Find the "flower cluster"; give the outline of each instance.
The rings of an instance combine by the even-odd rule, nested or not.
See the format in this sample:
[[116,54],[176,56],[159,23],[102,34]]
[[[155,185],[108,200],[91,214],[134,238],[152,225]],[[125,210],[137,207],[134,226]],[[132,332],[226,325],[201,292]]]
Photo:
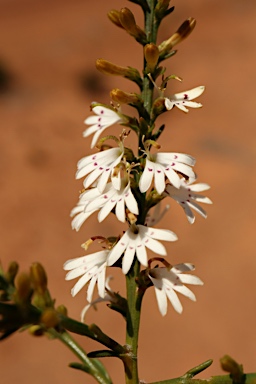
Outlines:
[[[126,133],[114,139],[117,143],[116,147],[103,146],[102,143],[114,136],[108,136],[100,140],[98,144],[99,151],[83,158],[79,161],[76,176],[77,180],[83,178],[83,184],[84,188],[79,197],[78,204],[71,210],[72,222],[72,228],[79,231],[84,222],[96,211],[99,223],[106,219],[109,214],[113,213],[120,222],[128,224],[128,229],[110,242],[106,239],[107,247],[98,252],[69,260],[64,265],[64,269],[68,271],[65,279],[69,280],[79,278],[71,292],[74,297],[88,283],[87,298],[88,304],[83,312],[83,317],[89,306],[115,296],[108,285],[107,267],[121,266],[123,274],[128,274],[137,259],[147,276],[148,281],[154,286],[160,314],[165,315],[167,311],[167,298],[171,302],[174,308],[178,313],[182,313],[182,306],[176,292],[195,300],[195,295],[184,284],[201,285],[202,281],[197,277],[186,273],[194,270],[194,266],[189,263],[181,264],[171,267],[165,266],[150,268],[148,261],[147,249],[161,256],[167,256],[167,251],[162,241],[172,242],[177,240],[177,235],[169,229],[159,229],[154,227],[169,207],[168,205],[160,215],[160,201],[166,198],[171,198],[182,206],[189,222],[193,223],[195,219],[192,209],[205,218],[207,214],[198,203],[212,204],[210,199],[197,193],[209,189],[208,184],[201,183],[195,184],[196,176],[194,170],[195,160],[191,155],[174,152],[152,152],[151,147],[160,148],[154,140],[141,138],[144,148],[139,148],[138,158],[134,156],[132,151],[124,147]],[[95,115],[87,118],[84,123],[90,126],[84,131],[84,137],[94,134],[91,144],[91,149],[96,145],[102,132],[107,128],[116,123],[128,126],[137,133],[140,129],[139,122],[134,128],[134,120],[122,114],[121,109],[94,103],[91,108]],[[172,110],[175,106],[185,112],[189,112],[187,107],[198,108],[203,105],[192,101],[203,93],[204,87],[201,86],[163,99],[166,110]],[[97,284],[99,298],[93,301],[93,291]],[[147,213],[154,205],[158,217]]]

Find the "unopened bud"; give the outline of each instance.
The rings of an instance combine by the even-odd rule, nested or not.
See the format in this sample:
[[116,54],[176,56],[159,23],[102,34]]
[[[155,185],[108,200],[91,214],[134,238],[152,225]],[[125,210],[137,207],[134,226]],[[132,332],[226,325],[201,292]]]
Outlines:
[[118,66],[106,60],[102,59],[97,59],[96,62],[96,68],[102,73],[106,75],[110,75],[121,76],[137,83],[140,87],[142,83],[141,77],[139,71],[135,68]]
[[242,378],[244,377],[243,369],[242,365],[240,365],[233,359],[230,356],[226,355],[224,357],[220,359],[221,366],[223,370],[230,373],[231,377],[233,380],[233,382],[243,382]]
[[155,9],[155,17],[158,22],[158,23],[166,16],[170,14],[174,10],[174,6],[168,9],[170,1],[171,0],[158,0]]
[[17,299],[17,301],[23,301],[21,302],[28,301],[31,295],[32,290],[30,276],[26,273],[23,272],[16,277],[15,282],[16,290],[15,295],[15,299]]
[[145,33],[136,23],[133,13],[127,8],[122,8],[120,12],[120,21],[124,29],[140,43],[142,44],[146,44],[147,42],[147,38]]
[[121,23],[120,20],[120,12],[116,10],[112,10],[110,11],[109,11],[107,15],[108,15],[108,17],[112,23],[116,25],[116,26],[121,28],[124,29],[124,28]]
[[188,37],[195,27],[196,23],[196,21],[194,18],[190,17],[184,22],[182,24],[174,34],[167,40],[161,43],[159,47],[159,51],[161,56],[162,57],[170,52],[171,49],[176,45],[181,42],[187,37]]
[[30,274],[32,283],[35,290],[39,293],[44,293],[47,289],[47,276],[43,266],[39,263],[36,262],[32,264],[30,268]]
[[110,93],[111,98],[116,102],[122,104],[136,104],[141,102],[141,101],[138,95],[134,93],[128,93],[116,88],[117,89],[113,89]]
[[41,323],[47,328],[52,328],[58,325],[60,321],[58,314],[53,308],[47,308],[42,314],[40,320]]
[[155,44],[151,43],[149,44],[148,44],[144,47],[144,51],[145,59],[147,63],[146,69],[146,73],[153,73],[158,63],[159,56],[159,52],[158,48]]
[[66,316],[67,316],[68,312],[67,308],[63,305],[59,305],[56,310],[59,314]]
[[6,273],[5,277],[8,282],[13,284],[15,278],[18,272],[19,267],[17,263],[18,262],[11,262],[8,267],[7,273]]

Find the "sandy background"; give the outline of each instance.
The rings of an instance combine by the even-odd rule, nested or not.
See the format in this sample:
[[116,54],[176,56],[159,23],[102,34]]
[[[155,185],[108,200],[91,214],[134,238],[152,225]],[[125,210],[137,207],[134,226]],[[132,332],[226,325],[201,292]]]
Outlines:
[[[168,72],[183,77],[183,84],[174,84],[167,92],[182,91],[202,84],[206,85],[206,93],[199,99],[205,106],[200,110],[191,110],[187,116],[176,109],[162,118],[168,124],[161,141],[163,150],[190,153],[197,158],[196,170],[200,181],[209,183],[212,188],[207,194],[215,203],[207,208],[209,219],[197,217],[195,225],[189,225],[180,207],[173,201],[170,211],[159,227],[172,229],[179,237],[179,241],[167,246],[169,253],[168,260],[174,263],[189,261],[196,264],[196,274],[204,280],[206,286],[194,288],[198,303],[193,303],[183,298],[184,314],[175,314],[170,305],[167,317],[162,318],[158,312],[153,290],[147,293],[142,318],[139,353],[141,378],[148,382],[177,376],[194,366],[210,358],[214,359],[213,365],[202,377],[221,373],[218,359],[227,353],[243,364],[246,372],[256,371],[256,309],[255,206],[255,144],[256,108],[255,89],[256,37],[255,33],[256,5],[255,0],[178,0],[171,2],[177,9],[162,26],[159,40],[168,38],[187,17],[194,16],[199,22],[191,37],[179,46],[179,53],[167,63]],[[27,270],[31,262],[40,260],[48,271],[50,289],[58,304],[65,303],[69,308],[70,315],[78,319],[85,302],[85,291],[72,300],[70,293],[72,282],[65,282],[62,267],[65,260],[82,255],[80,244],[93,235],[116,235],[121,229],[116,220],[107,219],[99,229],[95,216],[90,218],[79,233],[71,232],[69,213],[76,202],[81,183],[74,179],[77,160],[89,153],[90,141],[82,138],[83,119],[89,115],[89,103],[94,100],[109,102],[109,91],[116,86],[128,91],[137,91],[129,82],[100,75],[94,67],[95,59],[102,57],[121,65],[130,65],[141,69],[142,61],[140,48],[130,37],[110,23],[105,15],[109,9],[127,6],[135,12],[140,24],[141,16],[139,8],[124,0],[95,1],[67,0],[42,1],[36,0],[0,0],[0,60],[10,73],[12,80],[9,87],[0,94],[1,137],[0,144],[1,258],[5,268],[13,258],[19,262],[22,270]],[[66,364],[76,360],[59,342],[33,337],[23,333],[4,341],[0,346],[0,360],[1,384],[90,383],[95,382],[83,373],[69,369]],[[87,322],[98,322],[102,329],[123,344],[124,340],[123,320],[102,305],[98,312],[90,311]],[[115,383],[124,383],[121,362],[112,360],[104,360]],[[123,277],[116,270],[113,287],[122,291]],[[86,351],[98,348],[97,344],[81,339]]]

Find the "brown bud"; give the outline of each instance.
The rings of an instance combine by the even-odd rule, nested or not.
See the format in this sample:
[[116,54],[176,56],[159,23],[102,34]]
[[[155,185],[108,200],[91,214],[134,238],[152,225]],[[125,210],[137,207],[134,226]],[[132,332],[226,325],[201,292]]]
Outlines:
[[117,89],[113,89],[110,93],[111,98],[118,103],[123,104],[136,104],[140,102],[140,100],[139,96],[134,93],[128,93],[116,88]]
[[124,29],[124,28],[121,23],[120,20],[120,12],[116,10],[112,10],[110,11],[109,11],[107,15],[108,15],[108,17],[112,23],[116,25],[116,26],[121,28]]
[[57,312],[52,308],[47,308],[42,314],[40,320],[41,323],[47,328],[52,328],[59,324],[60,320]]
[[158,48],[155,44],[151,43],[146,45],[145,44],[144,51],[145,59],[147,63],[146,70],[147,73],[153,73],[158,63],[159,56],[159,52]]
[[181,42],[187,37],[188,37],[195,27],[196,23],[196,21],[194,18],[190,17],[184,22],[182,24],[174,34],[167,40],[161,43],[159,47],[159,51],[161,55],[162,56],[166,54],[176,45]]
[[68,312],[67,308],[63,305],[59,305],[56,310],[57,310],[58,313],[62,315],[67,316]]
[[8,268],[5,278],[6,276],[6,280],[10,283],[13,283],[16,276],[18,272],[19,266],[16,262],[11,262],[8,267]]
[[40,263],[36,263],[36,262],[32,264],[30,268],[30,273],[31,279],[34,289],[38,292],[43,293],[46,291],[47,287],[47,276],[45,271],[43,267]]
[[16,291],[15,294],[15,299],[17,299],[17,301],[28,301],[31,295],[32,290],[30,276],[26,273],[23,272],[18,275],[17,276],[15,280]]
[[242,377],[243,379],[244,372],[243,374],[243,369],[242,365],[239,365],[234,359],[227,355],[224,356],[224,357],[220,359],[221,366],[223,370],[230,373],[232,378],[234,382],[243,382]]
[[127,8],[122,8],[120,12],[120,14],[119,18],[122,25],[125,30],[139,42],[143,44],[147,43],[147,38],[145,33],[136,23],[133,13]]
[[125,67],[118,66],[106,60],[102,59],[97,59],[96,62],[96,68],[102,73],[108,75],[113,75],[124,76],[124,77],[128,75],[130,71],[129,68]]
[[120,12],[120,21],[124,29],[130,34],[135,35],[137,31],[137,27],[134,15],[133,14],[129,9],[125,7],[126,8],[122,8]]

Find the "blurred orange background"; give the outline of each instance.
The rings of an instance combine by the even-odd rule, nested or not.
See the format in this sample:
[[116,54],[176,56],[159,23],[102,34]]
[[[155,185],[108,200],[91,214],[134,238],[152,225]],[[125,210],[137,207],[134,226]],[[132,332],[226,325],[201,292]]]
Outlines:
[[[179,236],[178,242],[166,245],[170,263],[193,262],[196,266],[196,274],[205,282],[205,286],[192,288],[197,297],[197,303],[181,298],[184,308],[183,315],[176,314],[169,304],[167,317],[162,318],[158,311],[153,288],[147,292],[142,312],[139,355],[141,380],[152,382],[182,375],[189,369],[210,358],[215,362],[201,377],[222,374],[218,359],[227,353],[243,364],[246,372],[256,371],[256,306],[255,207],[256,101],[255,92],[256,36],[255,32],[256,6],[255,0],[178,0],[170,2],[176,9],[164,22],[159,35],[159,43],[170,36],[188,16],[196,17],[198,23],[191,36],[178,47],[178,53],[166,63],[168,74],[176,74],[184,79],[182,84],[172,81],[166,95],[183,91],[199,85],[206,85],[206,92],[197,101],[203,102],[204,108],[185,114],[176,109],[163,115],[158,123],[166,122],[166,130],[159,141],[163,151],[177,151],[191,154],[197,159],[196,170],[199,182],[208,182],[212,189],[206,193],[214,202],[214,206],[205,206],[209,216],[206,221],[198,215],[194,225],[190,225],[180,207],[173,200],[170,210],[158,227],[171,229]],[[21,270],[27,270],[32,262],[41,261],[48,272],[50,289],[58,304],[66,304],[70,315],[78,320],[85,301],[85,289],[76,297],[71,299],[70,290],[74,282],[66,282],[62,265],[68,259],[84,255],[79,245],[93,235],[117,235],[122,230],[116,219],[107,219],[99,226],[96,215],[90,217],[78,234],[71,230],[69,212],[76,203],[82,183],[74,178],[77,160],[91,152],[89,139],[82,139],[83,121],[90,113],[89,106],[91,101],[110,102],[109,91],[116,86],[126,91],[137,91],[134,85],[123,79],[102,76],[94,67],[95,60],[101,57],[120,65],[130,65],[142,70],[142,54],[140,46],[127,34],[110,23],[106,15],[109,10],[128,7],[135,13],[138,23],[142,26],[142,15],[139,7],[127,1],[111,0],[107,1],[65,0],[42,1],[36,0],[0,0],[0,63],[10,75],[10,81],[2,91],[0,97],[0,111],[2,131],[0,143],[1,259],[5,269],[10,261],[18,260]],[[94,383],[94,379],[68,367],[68,363],[77,359],[57,341],[33,337],[24,332],[11,337],[0,344],[0,362],[1,384]],[[124,343],[124,323],[118,314],[112,312],[102,303],[97,312],[91,310],[87,316],[87,323],[95,322],[120,343]],[[114,383],[124,383],[121,363],[117,360],[106,359],[102,362],[107,366]],[[117,269],[112,288],[124,293],[124,278]],[[82,338],[77,338],[88,352],[101,346]],[[135,143],[135,135],[129,136],[130,144]],[[121,132],[118,126],[113,132]]]

